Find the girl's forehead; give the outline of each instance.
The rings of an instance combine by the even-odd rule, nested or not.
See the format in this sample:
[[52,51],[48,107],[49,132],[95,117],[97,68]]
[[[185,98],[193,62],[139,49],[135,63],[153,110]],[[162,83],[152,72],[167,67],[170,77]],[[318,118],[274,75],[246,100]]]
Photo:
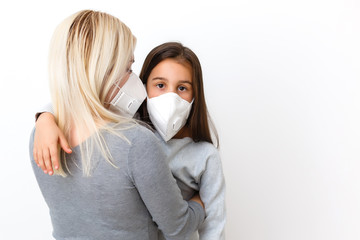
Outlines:
[[190,64],[186,62],[175,60],[177,59],[165,59],[160,62],[152,69],[151,73],[160,73],[160,72],[164,74],[170,73],[187,74],[191,75],[192,71],[192,68]]

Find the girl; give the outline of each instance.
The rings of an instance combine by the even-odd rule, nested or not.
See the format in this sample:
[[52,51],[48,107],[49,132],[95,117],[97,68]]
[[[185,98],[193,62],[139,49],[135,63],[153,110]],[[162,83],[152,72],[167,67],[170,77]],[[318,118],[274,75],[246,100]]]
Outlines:
[[[157,136],[162,140],[162,145],[168,157],[170,167],[185,200],[190,199],[197,190],[205,206],[206,218],[198,232],[193,235],[191,239],[209,240],[214,239],[224,239],[225,216],[225,186],[220,157],[218,152],[212,141],[210,129],[210,122],[205,102],[200,62],[195,54],[188,48],[179,43],[167,42],[153,49],[146,58],[140,74],[140,78],[146,86],[148,96],[138,112],[141,119],[155,127]],[[48,151],[50,143],[54,146],[59,140],[63,148],[69,148],[52,121],[46,120],[47,123],[37,124],[37,128],[51,129],[51,133],[47,133],[38,138],[44,146],[44,152]],[[52,134],[52,142],[43,141]],[[40,163],[44,171],[53,171]],[[213,132],[218,144],[218,140],[214,127]]]

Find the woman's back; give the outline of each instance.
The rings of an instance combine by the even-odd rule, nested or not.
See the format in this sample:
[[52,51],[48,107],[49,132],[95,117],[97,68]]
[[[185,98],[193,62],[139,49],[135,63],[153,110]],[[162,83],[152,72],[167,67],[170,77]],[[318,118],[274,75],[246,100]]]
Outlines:
[[[151,131],[139,125],[122,132],[131,143],[130,144],[113,134],[102,132],[117,169],[108,163],[100,152],[95,149],[92,155],[93,169],[90,177],[84,177],[81,168],[79,147],[75,147],[72,154],[68,155],[68,166],[71,173],[66,177],[45,175],[31,158],[32,166],[45,200],[49,207],[54,230],[53,235],[57,239],[157,239],[158,228],[152,219],[170,236],[177,236],[182,239],[196,229],[199,222],[199,214],[195,214],[201,206],[197,203],[191,202],[193,213],[188,214],[188,203],[179,201],[182,197],[169,195],[169,191],[180,194],[176,187],[164,155],[160,147],[158,140]],[[33,150],[33,131],[30,143],[30,150]]]

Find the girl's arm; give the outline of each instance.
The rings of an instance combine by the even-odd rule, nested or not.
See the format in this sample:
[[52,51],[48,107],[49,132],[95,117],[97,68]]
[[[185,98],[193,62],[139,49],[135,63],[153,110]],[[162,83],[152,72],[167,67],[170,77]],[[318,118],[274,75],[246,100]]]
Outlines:
[[221,240],[225,239],[224,232],[226,220],[225,197],[225,181],[222,168],[222,165],[219,153],[214,147],[213,149],[209,149],[210,151],[209,155],[207,156],[206,167],[201,177],[201,180],[199,184],[200,191],[199,191],[201,199],[204,202],[206,214],[206,218],[204,222],[199,229],[200,240],[213,240],[211,239]]
[[59,162],[58,143],[65,152],[70,153],[72,152],[68,143],[65,137],[61,131],[58,127],[52,114],[48,112],[45,112],[40,114],[37,119],[35,128],[36,128],[34,139],[34,144],[33,153],[34,159],[38,166],[46,173],[52,175],[54,171],[53,168],[58,169],[59,167]]

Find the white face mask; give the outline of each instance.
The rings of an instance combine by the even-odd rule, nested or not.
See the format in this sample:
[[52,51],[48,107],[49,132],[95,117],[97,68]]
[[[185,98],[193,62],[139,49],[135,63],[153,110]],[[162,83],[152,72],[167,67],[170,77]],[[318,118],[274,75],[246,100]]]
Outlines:
[[147,98],[147,108],[149,115],[151,121],[156,129],[164,140],[167,141],[171,139],[186,123],[188,117],[190,113],[193,101],[190,103],[182,98],[176,93],[171,92],[169,93],[163,94],[157,97]]
[[147,96],[145,88],[142,82],[139,77],[135,73],[131,73],[128,80],[126,82],[119,90],[119,91],[115,96],[110,103],[110,108],[108,109],[114,112],[119,113],[127,117],[131,117],[132,118],[146,97]]

